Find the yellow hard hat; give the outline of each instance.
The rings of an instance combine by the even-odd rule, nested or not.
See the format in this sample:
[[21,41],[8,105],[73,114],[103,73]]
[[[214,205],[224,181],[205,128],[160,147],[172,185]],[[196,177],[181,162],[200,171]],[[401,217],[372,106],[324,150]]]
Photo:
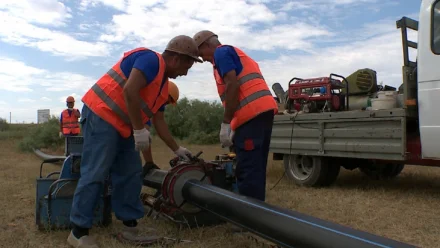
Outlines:
[[197,47],[200,47],[205,41],[214,36],[218,37],[219,36],[211,31],[207,30],[202,30],[195,34],[193,38],[195,41],[197,45]]
[[193,59],[198,62],[202,63],[203,61],[198,57],[199,55],[198,48],[193,38],[190,37],[185,35],[179,35],[170,40],[165,49],[167,51],[169,51],[177,53],[191,57]]
[[168,81],[168,86],[169,98],[171,98],[171,99],[170,103],[175,106],[179,98],[179,90],[177,86],[174,82],[170,81]]

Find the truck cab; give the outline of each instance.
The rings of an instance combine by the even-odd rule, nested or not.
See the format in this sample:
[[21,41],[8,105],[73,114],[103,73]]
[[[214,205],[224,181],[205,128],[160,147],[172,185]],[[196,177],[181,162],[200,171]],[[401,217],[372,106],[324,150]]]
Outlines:
[[440,139],[440,115],[439,111],[440,103],[440,0],[424,0],[421,5],[419,18],[418,33],[417,60],[416,68],[417,70],[417,94],[418,116],[420,132],[421,152],[422,159],[440,159],[440,149],[438,146]]
[[[270,148],[275,160],[283,160],[287,176],[297,184],[305,186],[328,186],[336,180],[341,167],[352,170],[357,168],[374,179],[393,178],[400,174],[406,164],[430,166],[440,166],[440,149],[438,145],[440,138],[440,114],[436,113],[440,106],[440,0],[422,0],[418,21],[405,17],[396,21],[396,27],[401,31],[403,53],[402,84],[398,90],[392,87],[378,87],[376,77],[376,72],[370,68],[361,69],[346,78],[332,72],[328,77],[304,79],[297,75],[290,80],[286,93],[277,82],[272,87],[283,107],[275,117]],[[383,101],[385,95],[395,99],[395,103],[378,107],[377,102]],[[408,39],[408,29],[418,31],[416,43]],[[417,56],[414,62],[410,58],[410,49],[417,49]]]

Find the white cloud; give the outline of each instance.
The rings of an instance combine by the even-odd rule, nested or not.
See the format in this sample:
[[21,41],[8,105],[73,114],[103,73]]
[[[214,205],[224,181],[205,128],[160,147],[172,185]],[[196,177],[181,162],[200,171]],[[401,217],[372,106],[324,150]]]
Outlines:
[[63,3],[55,0],[40,0],[36,1],[18,0],[2,0],[2,6],[0,6],[0,10],[3,12],[7,12],[14,16],[19,16],[31,23],[43,24],[47,25],[56,26],[65,25],[65,22],[72,17],[70,9],[66,7]]
[[35,102],[35,100],[34,99],[26,98],[20,98],[19,97],[18,102],[22,102],[29,103]]
[[[275,48],[309,50],[312,46],[307,39],[320,36],[330,36],[329,32],[325,29],[302,22],[282,25],[274,25],[278,19],[277,14],[259,1],[248,3],[244,1],[226,0],[215,0],[211,1],[199,0],[188,1],[170,0],[150,8],[146,9],[147,6],[153,6],[156,1],[128,1],[127,7],[121,9],[115,0],[111,2],[102,0],[98,1],[85,1],[90,4],[99,2],[106,5],[123,11],[123,13],[114,15],[111,24],[107,26],[107,34],[101,36],[101,41],[114,42],[128,41],[133,44],[151,47],[163,48],[172,37],[179,34],[186,34],[191,36],[203,29],[214,30],[225,41],[241,47],[256,50],[271,50]],[[229,8],[219,8],[220,5],[227,5]],[[263,30],[256,31],[257,27]]]
[[41,97],[40,100],[48,102],[53,100],[49,99],[51,98],[46,97]]
[[28,92],[33,91],[33,86],[42,86],[48,91],[70,91],[73,89],[79,92],[83,92],[95,82],[96,80],[90,77],[68,72],[50,72],[46,70],[29,66],[20,61],[4,57],[0,57],[0,82],[3,90],[15,92]]
[[90,42],[77,39],[63,32],[47,27],[42,27],[37,25],[54,26],[63,26],[71,16],[70,11],[63,3],[53,0],[41,0],[37,1],[27,0],[2,0],[2,6],[0,6],[0,39],[5,42],[11,44],[36,48],[44,52],[49,52],[55,55],[64,56],[71,60],[97,56],[108,56],[112,48],[107,44],[102,42]]

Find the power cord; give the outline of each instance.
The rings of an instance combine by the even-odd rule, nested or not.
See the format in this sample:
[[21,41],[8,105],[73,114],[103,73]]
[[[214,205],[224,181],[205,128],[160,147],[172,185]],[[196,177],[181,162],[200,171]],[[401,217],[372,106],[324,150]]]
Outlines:
[[[292,118],[292,125],[291,132],[289,154],[289,167],[290,167],[292,151],[292,147],[293,133],[294,128],[295,120],[299,112],[298,110]],[[283,166],[284,170],[283,175],[281,177],[270,190],[273,190],[280,182],[284,177],[286,174],[286,170],[285,166]]]

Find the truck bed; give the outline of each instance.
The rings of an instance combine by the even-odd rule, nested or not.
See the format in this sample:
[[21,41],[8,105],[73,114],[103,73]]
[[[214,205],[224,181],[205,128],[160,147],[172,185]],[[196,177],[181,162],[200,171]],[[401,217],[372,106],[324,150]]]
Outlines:
[[274,153],[307,155],[312,156],[323,156],[353,158],[394,160],[400,161],[405,160],[406,144],[406,111],[402,108],[394,108],[396,109],[364,111],[360,110],[335,112],[321,113],[298,114],[278,115],[275,116],[271,140],[270,151]]

